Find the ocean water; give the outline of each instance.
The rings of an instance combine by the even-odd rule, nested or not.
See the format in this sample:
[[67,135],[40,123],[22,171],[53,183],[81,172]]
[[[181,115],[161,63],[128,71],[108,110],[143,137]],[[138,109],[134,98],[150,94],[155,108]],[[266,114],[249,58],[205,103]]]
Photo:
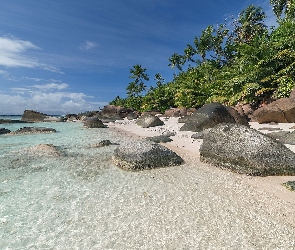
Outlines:
[[[21,135],[0,135],[0,249],[89,249],[94,246],[101,246],[99,231],[103,228],[101,224],[99,215],[104,208],[99,206],[100,202],[105,201],[106,194],[101,187],[105,188],[112,183],[114,173],[121,171],[111,163],[111,157],[115,146],[92,148],[88,147],[106,138],[115,143],[120,143],[120,138],[107,129],[84,129],[81,123],[65,122],[66,123],[0,124],[0,128],[6,128],[14,131],[24,126],[47,127],[56,129],[58,133]],[[56,146],[66,154],[66,156],[56,157],[43,157],[24,154],[23,149],[39,144],[52,144]],[[20,117],[2,117],[6,119],[17,119]],[[95,226],[100,229],[95,230]]]
[[[89,147],[105,139],[115,143],[120,143],[127,138],[106,128],[100,129],[85,129],[81,123],[68,122],[62,123],[4,124],[0,125],[13,131],[25,126],[51,127],[56,129],[58,133],[31,135],[0,135],[0,249],[9,249],[13,250],[24,249],[100,249],[209,249],[295,249],[295,227],[288,223],[288,216],[294,217],[293,210],[288,210],[282,202],[262,192],[247,186],[247,181],[232,173],[202,165],[195,158],[193,164],[185,164],[175,167],[136,172],[125,171],[113,165],[111,158],[116,145],[94,148]],[[53,144],[66,154],[64,156],[57,157],[26,155],[24,150],[37,144]]]

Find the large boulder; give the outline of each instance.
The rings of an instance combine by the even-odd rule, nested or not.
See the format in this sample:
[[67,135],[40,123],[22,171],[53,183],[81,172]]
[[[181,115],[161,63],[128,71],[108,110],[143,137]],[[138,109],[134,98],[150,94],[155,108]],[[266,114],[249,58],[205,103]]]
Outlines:
[[260,108],[259,108],[253,112],[251,121],[255,121],[259,123],[267,123],[271,122],[284,123],[294,123],[295,121],[295,99],[293,98],[281,98],[271,103]]
[[209,103],[211,104],[206,104],[195,112],[190,116],[186,120],[184,125],[179,129],[182,131],[189,131],[198,132],[208,128],[214,127],[217,124],[226,122],[227,123],[234,123],[236,122],[234,118],[227,109],[226,107],[219,103]]
[[267,134],[269,136],[275,139],[284,144],[286,144],[295,145],[295,131],[290,132],[288,131],[281,131],[279,132],[275,132]]
[[25,110],[22,116],[22,119],[21,120],[25,122],[43,122],[48,116],[49,115],[43,114],[43,113],[32,110]]
[[229,123],[225,124],[219,124],[210,130],[210,132],[204,135],[203,142],[200,148],[200,155],[201,161],[210,163],[214,165],[226,168],[238,173],[252,175],[259,175],[263,176],[274,175],[295,175],[295,154],[283,144],[258,131],[242,125]]
[[138,118],[135,123],[140,126],[144,128],[154,127],[156,126],[160,126],[164,125],[164,122],[158,117],[154,115],[149,114],[145,114]]
[[129,140],[122,143],[116,148],[114,154],[113,158],[113,162],[118,166],[126,170],[138,170],[155,168],[160,167],[165,167],[179,165],[183,163],[183,159],[174,152],[163,146],[149,141],[138,139],[140,140]]
[[95,117],[93,117],[86,119],[84,122],[84,127],[91,128],[105,128],[108,126],[104,125],[104,124],[101,120]]
[[247,126],[249,127],[250,126],[246,116],[241,114],[238,110],[233,107],[227,106],[226,107],[227,111],[231,114],[235,121],[235,123]]

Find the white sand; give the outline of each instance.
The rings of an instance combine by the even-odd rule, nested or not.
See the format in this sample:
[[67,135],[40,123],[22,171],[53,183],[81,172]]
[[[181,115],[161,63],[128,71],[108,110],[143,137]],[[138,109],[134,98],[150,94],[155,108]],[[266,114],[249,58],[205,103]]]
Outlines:
[[[295,249],[295,193],[286,189],[281,184],[287,181],[295,181],[295,176],[250,177],[245,175],[241,175],[200,162],[199,155],[199,148],[202,142],[201,138],[197,140],[190,138],[194,132],[178,131],[182,125],[177,122],[178,118],[162,118],[166,125],[150,128],[142,128],[136,125],[134,121],[124,120],[108,124],[109,128],[115,130],[125,136],[134,136],[147,137],[159,135],[168,132],[176,132],[176,135],[171,137],[174,141],[162,144],[176,152],[185,159],[186,164],[179,167],[152,170],[152,173],[165,173],[166,178],[173,180],[173,187],[175,194],[175,201],[169,204],[170,206],[183,207],[184,211],[174,217],[176,221],[180,220],[179,230],[187,231],[188,235],[198,227],[203,228],[203,235],[210,238],[205,245],[199,244],[196,249],[286,249],[290,247]],[[274,125],[253,123],[249,125],[255,129],[263,127],[281,128],[286,131],[295,125],[290,123]],[[176,240],[176,247],[166,248],[164,249],[192,249],[188,247],[178,248]],[[295,152],[295,146],[287,145],[290,149]],[[177,236],[185,237],[178,231]],[[264,133],[271,131],[259,130]],[[185,241],[181,238],[179,243]]]

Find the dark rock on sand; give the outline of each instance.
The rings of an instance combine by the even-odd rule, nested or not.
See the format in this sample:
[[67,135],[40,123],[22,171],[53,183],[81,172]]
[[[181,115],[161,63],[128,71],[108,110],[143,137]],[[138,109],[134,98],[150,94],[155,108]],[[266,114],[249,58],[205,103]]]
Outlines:
[[146,139],[153,142],[158,143],[165,143],[173,141],[169,136],[164,135],[160,135],[160,136],[147,137]]
[[281,184],[291,191],[295,191],[295,181],[288,181],[288,182]]
[[40,127],[25,127],[21,128],[15,131],[10,132],[10,134],[14,135],[19,134],[30,134],[47,133],[52,133],[57,132],[56,130],[52,128]]
[[234,118],[230,113],[226,107],[219,103],[209,103],[211,104],[206,104],[191,115],[185,123],[180,129],[182,131],[190,131],[197,132],[202,131],[202,130],[207,128],[211,128],[220,123],[234,123],[236,122]]
[[93,117],[92,118],[88,118],[85,122],[84,120],[84,127],[91,128],[105,128],[108,126],[104,125],[104,124],[100,119]]
[[114,163],[118,166],[126,170],[138,170],[155,168],[160,167],[165,167],[179,165],[183,163],[183,159],[174,152],[165,147],[161,145],[144,140],[129,140],[122,143],[115,149],[113,159]]
[[217,166],[227,168],[235,172],[243,174],[267,176],[270,175],[295,175],[295,154],[283,144],[258,131],[239,124],[232,124],[218,124],[213,128],[204,136],[203,143],[200,148],[200,155],[201,161],[207,162]]
[[144,128],[146,128],[158,126],[164,125],[164,123],[163,121],[159,119],[159,117],[149,114],[145,114],[138,118],[135,123],[140,126]]
[[4,128],[0,128],[0,134],[7,134],[11,132],[9,129]]
[[271,122],[286,123],[291,123],[295,122],[295,99],[293,98],[281,98],[271,103],[260,108],[259,108],[253,112],[251,121],[255,121],[259,123],[267,123]]

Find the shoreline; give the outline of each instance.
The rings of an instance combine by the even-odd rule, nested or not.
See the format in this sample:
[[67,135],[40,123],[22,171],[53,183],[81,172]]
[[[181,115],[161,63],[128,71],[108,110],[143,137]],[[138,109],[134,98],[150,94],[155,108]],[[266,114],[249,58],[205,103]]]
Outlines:
[[[162,126],[147,128],[143,128],[135,124],[134,120],[121,120],[108,124],[109,129],[115,131],[123,136],[138,138],[143,138],[157,136],[167,132],[176,132],[176,136],[171,136],[172,142],[162,143],[161,144],[178,154],[185,159],[186,164],[200,166],[211,172],[215,173],[221,171],[224,175],[228,174],[233,178],[237,179],[245,185],[253,188],[270,196],[276,197],[277,202],[287,203],[291,213],[295,214],[295,192],[292,192],[282,185],[282,183],[295,180],[295,176],[269,176],[265,177],[241,175],[241,174],[234,173],[226,169],[222,169],[200,161],[199,152],[200,145],[202,144],[202,139],[192,139],[190,136],[196,132],[184,131],[179,131],[179,129],[182,125],[177,122],[178,118],[172,117],[170,118],[160,118],[166,123]],[[293,131],[289,129],[294,126],[295,123],[275,124],[276,125],[264,124],[259,124],[255,122],[250,122],[250,127],[254,129],[265,128],[276,128],[287,131]],[[295,152],[295,145],[285,145],[294,152]],[[293,215],[289,221],[295,227],[295,219]],[[267,133],[267,130],[258,130],[263,133]]]

